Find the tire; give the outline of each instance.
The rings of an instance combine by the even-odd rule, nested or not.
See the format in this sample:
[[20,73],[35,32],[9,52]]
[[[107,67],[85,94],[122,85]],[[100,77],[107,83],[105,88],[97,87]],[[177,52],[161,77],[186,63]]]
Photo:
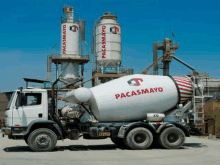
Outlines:
[[125,143],[128,147],[132,149],[136,149],[143,150],[148,148],[152,145],[153,141],[153,136],[151,132],[147,129],[143,127],[138,127],[140,128],[135,128],[130,131],[127,135],[125,139]]
[[26,144],[28,145],[28,138],[27,138],[25,139],[24,139]]
[[111,138],[111,140],[112,142],[120,147],[126,147],[125,142],[124,144],[124,139],[122,138]]
[[167,149],[177,149],[179,148],[184,144],[185,140],[185,136],[184,132],[180,129],[176,127],[168,127],[170,128],[166,128],[160,135],[158,141],[159,139],[159,144],[163,147]]
[[40,152],[47,151],[51,151],[56,146],[57,140],[57,136],[52,130],[45,128],[41,128],[33,131],[29,136],[27,141],[30,148],[34,151]]

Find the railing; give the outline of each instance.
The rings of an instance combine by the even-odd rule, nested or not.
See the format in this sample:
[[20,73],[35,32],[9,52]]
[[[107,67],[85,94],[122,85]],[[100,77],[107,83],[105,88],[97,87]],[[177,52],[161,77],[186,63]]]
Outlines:
[[[192,99],[193,103],[193,107],[194,123],[196,127],[200,126],[204,124],[204,99],[205,97],[203,91],[204,89],[198,86],[199,83],[196,84],[196,78],[198,83],[198,81],[202,82],[202,77],[196,77],[192,76],[193,82],[193,101]],[[196,91],[197,89],[199,90],[200,88],[201,95],[196,95]]]

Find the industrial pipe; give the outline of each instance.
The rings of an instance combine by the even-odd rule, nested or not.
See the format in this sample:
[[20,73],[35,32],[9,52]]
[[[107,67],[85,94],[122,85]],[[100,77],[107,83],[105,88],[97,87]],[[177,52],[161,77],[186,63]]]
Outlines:
[[59,78],[57,78],[57,79],[52,85],[52,91],[51,96],[52,94],[51,109],[51,116],[53,120],[57,123],[62,130],[63,134],[66,135],[66,131],[67,132],[63,125],[62,124],[59,120],[58,116],[55,114],[55,86],[59,80]]
[[145,74],[147,74],[149,69],[151,69],[151,67],[155,66],[161,59],[162,61],[162,59],[164,55],[163,55],[152,64],[143,71],[140,73]]
[[195,71],[195,68],[192,67],[180,59],[174,56],[172,57],[177,61],[181,63],[190,69],[194,71]]

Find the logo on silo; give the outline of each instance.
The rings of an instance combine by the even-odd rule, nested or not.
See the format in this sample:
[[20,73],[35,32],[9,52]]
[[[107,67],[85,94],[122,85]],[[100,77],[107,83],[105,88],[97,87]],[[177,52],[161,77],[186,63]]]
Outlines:
[[114,33],[112,34],[117,34],[119,32],[119,28],[115,26],[111,27],[110,28],[110,32]]
[[66,54],[66,25],[63,25],[63,29],[62,40],[62,47],[63,45],[62,50],[62,54]]
[[74,32],[77,32],[78,30],[78,26],[74,25],[72,26],[70,26],[70,30]]
[[139,78],[134,78],[130,79],[129,81],[127,81],[130,86],[139,86],[142,84],[139,82],[143,82],[143,79]]
[[106,58],[106,26],[102,26],[102,50],[101,48],[102,54],[102,58]]

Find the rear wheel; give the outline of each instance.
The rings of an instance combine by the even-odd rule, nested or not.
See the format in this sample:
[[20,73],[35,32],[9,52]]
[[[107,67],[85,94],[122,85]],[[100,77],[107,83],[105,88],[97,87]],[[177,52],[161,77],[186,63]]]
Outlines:
[[34,151],[51,151],[56,146],[57,140],[57,136],[52,130],[45,128],[41,128],[32,132],[29,136],[27,140],[29,147]]
[[28,138],[26,138],[24,139],[27,145],[28,145]]
[[129,132],[124,140],[125,140],[125,144],[130,148],[132,149],[136,149],[143,150],[149,148],[153,142],[153,136],[151,132],[147,129],[143,127],[138,127],[140,128],[135,128],[133,129]]
[[159,144],[163,147],[169,149],[175,149],[179,148],[184,144],[185,140],[185,136],[184,132],[180,129],[176,127],[168,127],[170,128],[166,128],[160,135],[158,141],[159,139]]

